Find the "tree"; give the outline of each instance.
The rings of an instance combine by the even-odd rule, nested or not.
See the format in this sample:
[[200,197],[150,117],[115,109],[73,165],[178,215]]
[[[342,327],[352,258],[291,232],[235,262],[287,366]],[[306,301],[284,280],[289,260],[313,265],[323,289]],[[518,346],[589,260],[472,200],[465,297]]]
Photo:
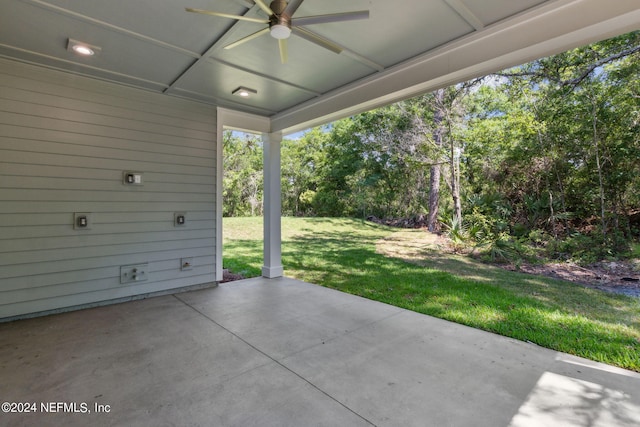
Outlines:
[[[638,160],[638,137],[637,112],[640,106],[637,99],[638,59],[640,48],[640,33],[636,32],[533,62],[499,74],[503,79],[502,89],[509,93],[511,102],[523,105],[523,110],[531,112],[536,133],[522,139],[509,149],[505,164],[500,169],[507,171],[510,165],[517,172],[512,176],[503,176],[506,182],[517,183],[513,178],[520,177],[519,188],[523,189],[523,195],[510,198],[514,203],[524,205],[525,195],[539,201],[548,195],[548,209],[554,234],[557,236],[554,201],[560,200],[559,206],[566,220],[570,212],[586,226],[591,216],[597,217],[603,247],[615,244],[611,239],[625,228],[620,222],[637,203],[637,198],[629,197],[633,183],[637,184]],[[571,228],[581,224],[574,222],[573,226],[567,221],[564,228]],[[627,224],[626,231],[629,236],[631,230]]]
[[318,127],[308,131],[298,140],[284,139],[282,143],[281,163],[282,169],[282,211],[284,215],[301,216],[314,214],[313,201],[317,193],[320,180],[320,169],[326,155],[325,149],[329,135],[326,129]]
[[262,165],[262,145],[258,136],[246,134],[241,135],[227,130],[223,136],[223,167],[224,171],[223,180],[223,216],[231,216],[262,215],[263,180]]
[[[429,231],[434,232],[438,231],[438,218],[440,199],[440,189],[441,163],[436,160],[431,164],[429,176],[429,200],[428,207],[429,211],[427,225]],[[437,150],[441,149],[443,145],[445,130],[445,126],[443,122],[446,116],[444,106],[445,93],[444,89],[439,89],[434,93],[433,100],[433,138],[434,144]]]
[[[450,213],[457,224],[465,223],[501,239],[521,239],[552,235],[557,240],[574,238],[578,231],[587,237],[586,249],[623,250],[625,239],[639,234],[630,219],[640,215],[640,52],[640,31],[522,65],[487,78],[461,84],[339,121],[324,128],[311,130],[297,141],[282,141],[283,214],[293,215],[406,217],[427,214],[429,229],[436,232],[441,212]],[[225,215],[260,213],[262,148],[259,140],[225,137],[225,201]]]
[[385,217],[410,215],[422,209],[424,194],[424,173],[418,160],[422,157],[423,135],[416,134],[412,125],[413,115],[407,112],[402,105],[394,105],[349,118],[335,123],[331,131],[326,150],[325,162],[321,169],[322,183],[319,183],[316,201],[326,203],[333,199],[332,208],[347,214],[366,217],[371,215]]

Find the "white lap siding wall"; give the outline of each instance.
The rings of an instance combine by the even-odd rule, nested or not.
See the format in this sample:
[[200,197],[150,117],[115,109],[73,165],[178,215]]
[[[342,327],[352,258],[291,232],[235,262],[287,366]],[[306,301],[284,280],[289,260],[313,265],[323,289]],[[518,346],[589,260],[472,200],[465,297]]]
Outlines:
[[[0,59],[0,319],[129,298],[167,290],[211,283],[215,280],[216,240],[216,112],[215,107]],[[121,284],[121,266],[146,264],[146,280]],[[74,229],[74,213],[90,213],[90,229]],[[142,172],[142,185],[124,185],[124,171]],[[174,225],[174,213],[186,213],[186,224],[178,227]],[[180,269],[183,259],[189,259],[191,269]]]

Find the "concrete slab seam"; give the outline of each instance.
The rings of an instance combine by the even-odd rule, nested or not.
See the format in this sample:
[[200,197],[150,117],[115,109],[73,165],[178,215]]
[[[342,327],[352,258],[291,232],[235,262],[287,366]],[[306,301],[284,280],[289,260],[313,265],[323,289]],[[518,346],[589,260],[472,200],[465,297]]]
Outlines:
[[259,353],[263,355],[287,371],[291,373],[327,397],[372,426],[377,427],[376,425],[365,417],[334,397],[301,375],[268,354],[253,345],[235,333],[216,322],[216,321],[195,307],[181,299],[178,295],[173,295],[173,297],[202,316],[238,339]]

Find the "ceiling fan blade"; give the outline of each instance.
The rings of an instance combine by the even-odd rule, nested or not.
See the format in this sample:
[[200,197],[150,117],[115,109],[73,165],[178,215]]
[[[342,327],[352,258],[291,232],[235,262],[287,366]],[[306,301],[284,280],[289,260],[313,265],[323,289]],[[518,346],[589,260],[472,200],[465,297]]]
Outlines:
[[288,60],[288,54],[287,39],[280,39],[278,40],[279,44],[279,48],[281,61],[282,64],[286,64]]
[[262,0],[254,0],[255,3],[264,11],[270,16],[275,15],[274,11]]
[[286,8],[285,8],[283,12],[283,15],[290,17],[295,13],[301,4],[304,0],[290,0]]
[[292,27],[292,31],[297,35],[309,41],[333,52],[338,54],[344,51],[342,47],[328,40],[321,36],[306,29],[301,28],[297,27]]
[[324,15],[320,15],[305,17],[294,18],[292,24],[302,26],[308,25],[330,23],[347,21],[356,20],[369,19],[369,10],[363,11],[358,11]]
[[241,39],[228,45],[224,46],[224,49],[231,49],[245,43],[263,35],[269,33],[269,28],[265,28]]
[[250,22],[265,24],[269,24],[269,20],[260,19],[256,18],[252,18],[238,15],[234,15],[228,14],[199,9],[189,8],[185,8],[186,11],[196,13],[214,16],[239,20]]

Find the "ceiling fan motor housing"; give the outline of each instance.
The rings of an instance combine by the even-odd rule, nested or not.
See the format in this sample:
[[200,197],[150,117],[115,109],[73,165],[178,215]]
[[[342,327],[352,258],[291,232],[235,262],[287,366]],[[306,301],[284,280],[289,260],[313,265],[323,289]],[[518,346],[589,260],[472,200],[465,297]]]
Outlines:
[[277,39],[285,39],[289,37],[291,33],[291,17],[283,14],[288,2],[283,0],[274,0],[270,5],[270,7],[275,14],[269,17],[269,24],[271,36]]

